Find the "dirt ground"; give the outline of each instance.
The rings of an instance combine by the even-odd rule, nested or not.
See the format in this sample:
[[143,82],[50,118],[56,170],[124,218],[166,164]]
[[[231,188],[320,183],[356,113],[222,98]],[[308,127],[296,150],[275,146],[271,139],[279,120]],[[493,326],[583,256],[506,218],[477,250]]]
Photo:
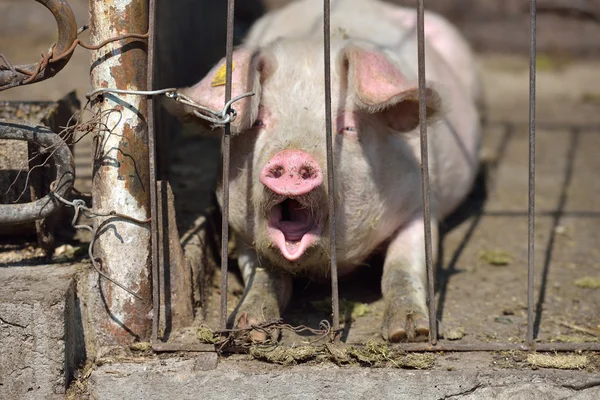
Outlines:
[[[436,267],[436,299],[437,315],[442,331],[461,343],[488,342],[522,342],[526,331],[527,243],[527,169],[528,67],[526,57],[486,53],[480,55],[489,114],[485,130],[481,177],[467,203],[443,225],[444,233]],[[599,59],[578,60],[541,55],[538,61],[537,111],[535,258],[536,271],[535,288],[537,338],[542,341],[600,341],[600,204],[597,200],[600,186],[598,150],[600,146],[600,82],[597,78],[600,65]],[[194,220],[210,203],[210,193],[218,168],[218,144],[189,134],[174,138],[170,180],[174,190],[181,231],[185,232]],[[376,260],[371,266],[340,282],[340,297],[351,315],[344,327],[343,340],[356,343],[378,338],[383,309],[379,287],[381,267]],[[72,61],[55,79],[28,87],[0,93],[0,100],[55,100],[75,88],[81,96],[88,88],[89,55],[80,48]],[[296,285],[294,299],[283,319],[292,325],[303,324],[316,328],[321,320],[327,318],[328,286],[300,280]],[[31,244],[14,242],[0,254],[0,266],[22,265],[39,261],[39,255]],[[76,150],[79,190],[88,191],[91,183],[90,142],[82,141]],[[31,48],[38,49],[47,37],[32,35],[21,42],[12,42],[9,49],[15,62],[30,62]],[[215,286],[208,309],[207,321],[196,321],[216,326],[219,289]],[[233,271],[230,277],[230,307],[234,306],[241,293],[239,278]],[[84,5],[78,5],[78,23],[87,19]],[[304,338],[290,336],[285,340],[300,343]]]

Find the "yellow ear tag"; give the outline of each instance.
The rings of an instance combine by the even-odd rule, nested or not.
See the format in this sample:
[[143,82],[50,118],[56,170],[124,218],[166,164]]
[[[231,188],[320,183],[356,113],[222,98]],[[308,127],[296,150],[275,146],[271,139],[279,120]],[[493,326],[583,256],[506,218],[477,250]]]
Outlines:
[[[214,77],[211,83],[211,87],[213,87],[225,85],[226,81],[226,64],[223,65],[223,66],[219,68]],[[232,62],[232,73],[236,64]]]

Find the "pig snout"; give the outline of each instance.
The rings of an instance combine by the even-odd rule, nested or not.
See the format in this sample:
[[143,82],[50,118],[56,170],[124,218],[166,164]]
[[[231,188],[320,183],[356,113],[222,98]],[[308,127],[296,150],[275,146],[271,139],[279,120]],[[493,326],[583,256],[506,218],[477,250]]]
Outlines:
[[312,156],[305,152],[300,150],[285,150],[278,153],[267,162],[260,174],[260,182],[269,189],[275,193],[284,196],[300,196],[308,193],[323,184],[323,173],[318,163]]

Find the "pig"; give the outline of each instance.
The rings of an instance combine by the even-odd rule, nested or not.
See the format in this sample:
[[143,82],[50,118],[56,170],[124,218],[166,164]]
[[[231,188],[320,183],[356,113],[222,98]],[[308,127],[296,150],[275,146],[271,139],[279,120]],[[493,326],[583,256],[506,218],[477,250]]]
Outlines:
[[[339,276],[350,274],[376,251],[385,251],[381,288],[386,307],[380,333],[389,341],[417,341],[428,337],[429,323],[426,302],[426,278],[419,123],[416,11],[377,0],[332,0],[331,25],[331,76],[333,135],[333,167],[326,164],[324,77],[323,0],[300,0],[261,17],[251,28],[243,44],[233,51],[232,96],[254,91],[255,95],[235,102],[236,119],[231,123],[231,150],[229,222],[237,240],[238,262],[245,285],[244,296],[230,318],[237,327],[248,327],[279,318],[291,298],[293,277],[302,275],[325,280],[330,274],[330,245],[328,199],[328,167],[335,169],[336,251]],[[481,130],[477,106],[482,97],[475,58],[465,40],[453,26],[439,15],[425,12],[426,98],[431,194],[431,228],[434,253],[439,239],[438,224],[468,195],[476,175]],[[224,106],[224,58],[198,83],[179,91],[203,106],[218,110]],[[254,330],[251,337],[258,341],[268,339],[262,331]],[[184,118],[193,111],[184,105],[177,113]],[[216,195],[222,205],[223,186],[219,183]],[[203,119],[195,120],[212,129]]]

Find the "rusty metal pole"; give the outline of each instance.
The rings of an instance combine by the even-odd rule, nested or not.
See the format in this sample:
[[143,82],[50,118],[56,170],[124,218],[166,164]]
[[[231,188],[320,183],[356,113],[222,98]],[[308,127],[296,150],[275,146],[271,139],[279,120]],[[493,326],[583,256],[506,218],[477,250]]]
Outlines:
[[[136,293],[141,298],[136,298],[119,287],[105,280],[94,280],[93,287],[98,286],[102,308],[96,307],[94,319],[97,338],[106,344],[131,342],[135,339],[146,339],[150,337],[151,323],[149,316],[151,309],[151,239],[150,224],[138,224],[118,218],[95,218],[94,227],[99,227],[93,253],[104,273]],[[150,213],[149,153],[147,130],[147,98],[137,95],[122,95],[104,94],[94,106],[95,111],[107,114],[102,121],[111,132],[101,132],[95,143],[93,186],[93,210],[105,212],[115,211],[140,220],[149,219]],[[144,91],[147,87],[147,45],[145,41],[130,39],[111,43],[92,53],[91,81],[93,89],[104,87]],[[90,0],[90,39],[92,43],[98,43],[109,38],[128,33],[146,33],[148,28],[148,6],[146,0]],[[109,109],[119,111],[106,113]]]

